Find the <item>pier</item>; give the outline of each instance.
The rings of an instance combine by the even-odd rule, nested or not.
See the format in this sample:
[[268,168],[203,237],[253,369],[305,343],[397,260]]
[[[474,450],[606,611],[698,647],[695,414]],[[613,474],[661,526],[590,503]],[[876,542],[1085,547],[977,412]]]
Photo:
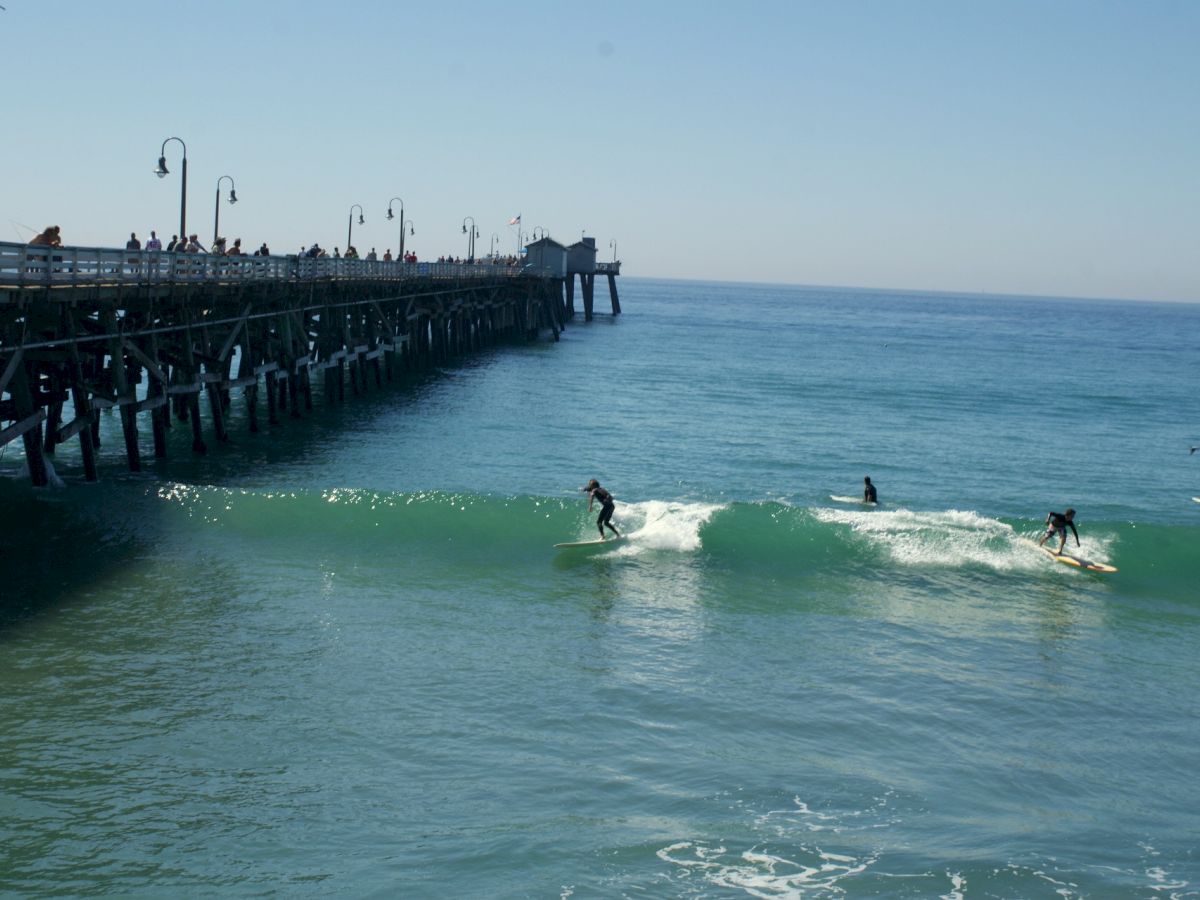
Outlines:
[[[85,479],[97,480],[101,409],[119,410],[127,467],[140,471],[144,451],[165,459],[169,428],[190,427],[192,451],[200,454],[230,438],[225,421],[239,391],[249,432],[314,411],[314,387],[326,405],[377,390],[402,374],[425,372],[458,356],[511,340],[536,340],[543,332],[557,339],[574,315],[574,281],[579,276],[586,320],[592,319],[595,276],[607,276],[613,315],[621,313],[616,284],[620,263],[596,263],[594,242],[587,238],[568,248],[547,238],[529,248],[518,266],[483,259],[470,264],[418,263],[298,256],[229,256],[78,247],[52,247],[0,242],[0,448],[21,438],[32,484],[44,487],[57,446],[76,440]],[[146,425],[152,442],[143,446]]]

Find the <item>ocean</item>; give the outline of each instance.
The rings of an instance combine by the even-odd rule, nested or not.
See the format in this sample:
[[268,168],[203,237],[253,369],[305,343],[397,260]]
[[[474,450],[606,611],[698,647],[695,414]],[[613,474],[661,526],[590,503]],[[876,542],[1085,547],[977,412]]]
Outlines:
[[[65,486],[34,491],[23,476],[19,440],[0,456],[0,888],[2,896],[693,897],[1198,898],[1200,893],[1200,478],[1199,305],[622,279],[622,316],[572,321],[561,339],[496,348],[333,408],[251,435],[235,393],[229,442],[193,458],[187,428],[172,428],[170,457],[133,476],[124,469],[118,417],[104,414],[101,482],[85,484],[74,447],[61,447],[54,465]],[[1102,575],[1058,564],[1032,547],[1048,511],[1075,507],[1082,554],[1120,569]],[[594,477],[616,496],[614,523],[630,540],[596,550],[554,550],[553,544],[596,535],[582,486]],[[860,496],[865,475],[878,486],[878,508],[831,498]]]

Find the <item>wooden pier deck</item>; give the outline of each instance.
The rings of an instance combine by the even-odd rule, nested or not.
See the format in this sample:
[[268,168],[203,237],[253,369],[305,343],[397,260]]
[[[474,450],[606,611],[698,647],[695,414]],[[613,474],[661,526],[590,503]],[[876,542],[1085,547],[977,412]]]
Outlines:
[[[63,443],[77,439],[84,477],[96,481],[100,434],[98,410],[119,409],[127,466],[137,472],[143,463],[142,426],[149,422],[154,457],[167,456],[166,430],[186,422],[197,454],[228,438],[226,422],[235,391],[240,391],[250,432],[258,432],[261,413],[273,425],[284,415],[299,418],[312,410],[316,382],[326,404],[344,403],[348,384],[353,397],[378,388],[401,373],[422,371],[503,340],[532,340],[545,331],[556,338],[574,315],[573,276],[579,273],[587,319],[592,317],[592,284],[597,273],[608,277],[614,315],[620,312],[615,283],[620,263],[597,263],[592,272],[560,273],[529,266],[394,262],[286,256],[215,256],[99,248],[30,246],[0,242],[0,447],[21,438],[32,484],[48,484],[48,460]],[[207,427],[202,420],[200,395],[207,397]]]

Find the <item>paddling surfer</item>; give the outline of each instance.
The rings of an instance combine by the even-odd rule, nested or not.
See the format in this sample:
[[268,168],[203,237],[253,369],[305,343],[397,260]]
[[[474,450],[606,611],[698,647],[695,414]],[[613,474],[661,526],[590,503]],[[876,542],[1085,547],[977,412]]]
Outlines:
[[589,495],[588,513],[592,511],[594,501],[599,501],[601,505],[601,510],[597,519],[597,524],[600,534],[601,540],[606,540],[605,529],[606,525],[619,538],[620,534],[610,521],[615,509],[615,505],[612,495],[600,485],[594,477],[583,490]]
[[1038,547],[1042,546],[1053,536],[1057,535],[1059,539],[1058,555],[1062,555],[1066,541],[1066,530],[1068,526],[1076,539],[1077,549],[1080,545],[1078,533],[1073,520],[1075,513],[1074,508],[1067,508],[1063,513],[1053,512],[1049,513],[1046,520],[1047,531],[1039,542]]

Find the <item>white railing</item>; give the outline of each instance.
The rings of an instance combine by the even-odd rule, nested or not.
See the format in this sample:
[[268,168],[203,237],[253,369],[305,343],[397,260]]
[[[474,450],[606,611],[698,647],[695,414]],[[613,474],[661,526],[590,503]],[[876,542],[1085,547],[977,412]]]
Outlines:
[[136,285],[174,283],[349,279],[396,280],[415,277],[492,279],[523,276],[548,277],[550,271],[527,266],[497,264],[485,259],[472,264],[386,261],[324,257],[272,256],[225,256],[69,246],[52,247],[0,242],[0,287],[98,285]]

